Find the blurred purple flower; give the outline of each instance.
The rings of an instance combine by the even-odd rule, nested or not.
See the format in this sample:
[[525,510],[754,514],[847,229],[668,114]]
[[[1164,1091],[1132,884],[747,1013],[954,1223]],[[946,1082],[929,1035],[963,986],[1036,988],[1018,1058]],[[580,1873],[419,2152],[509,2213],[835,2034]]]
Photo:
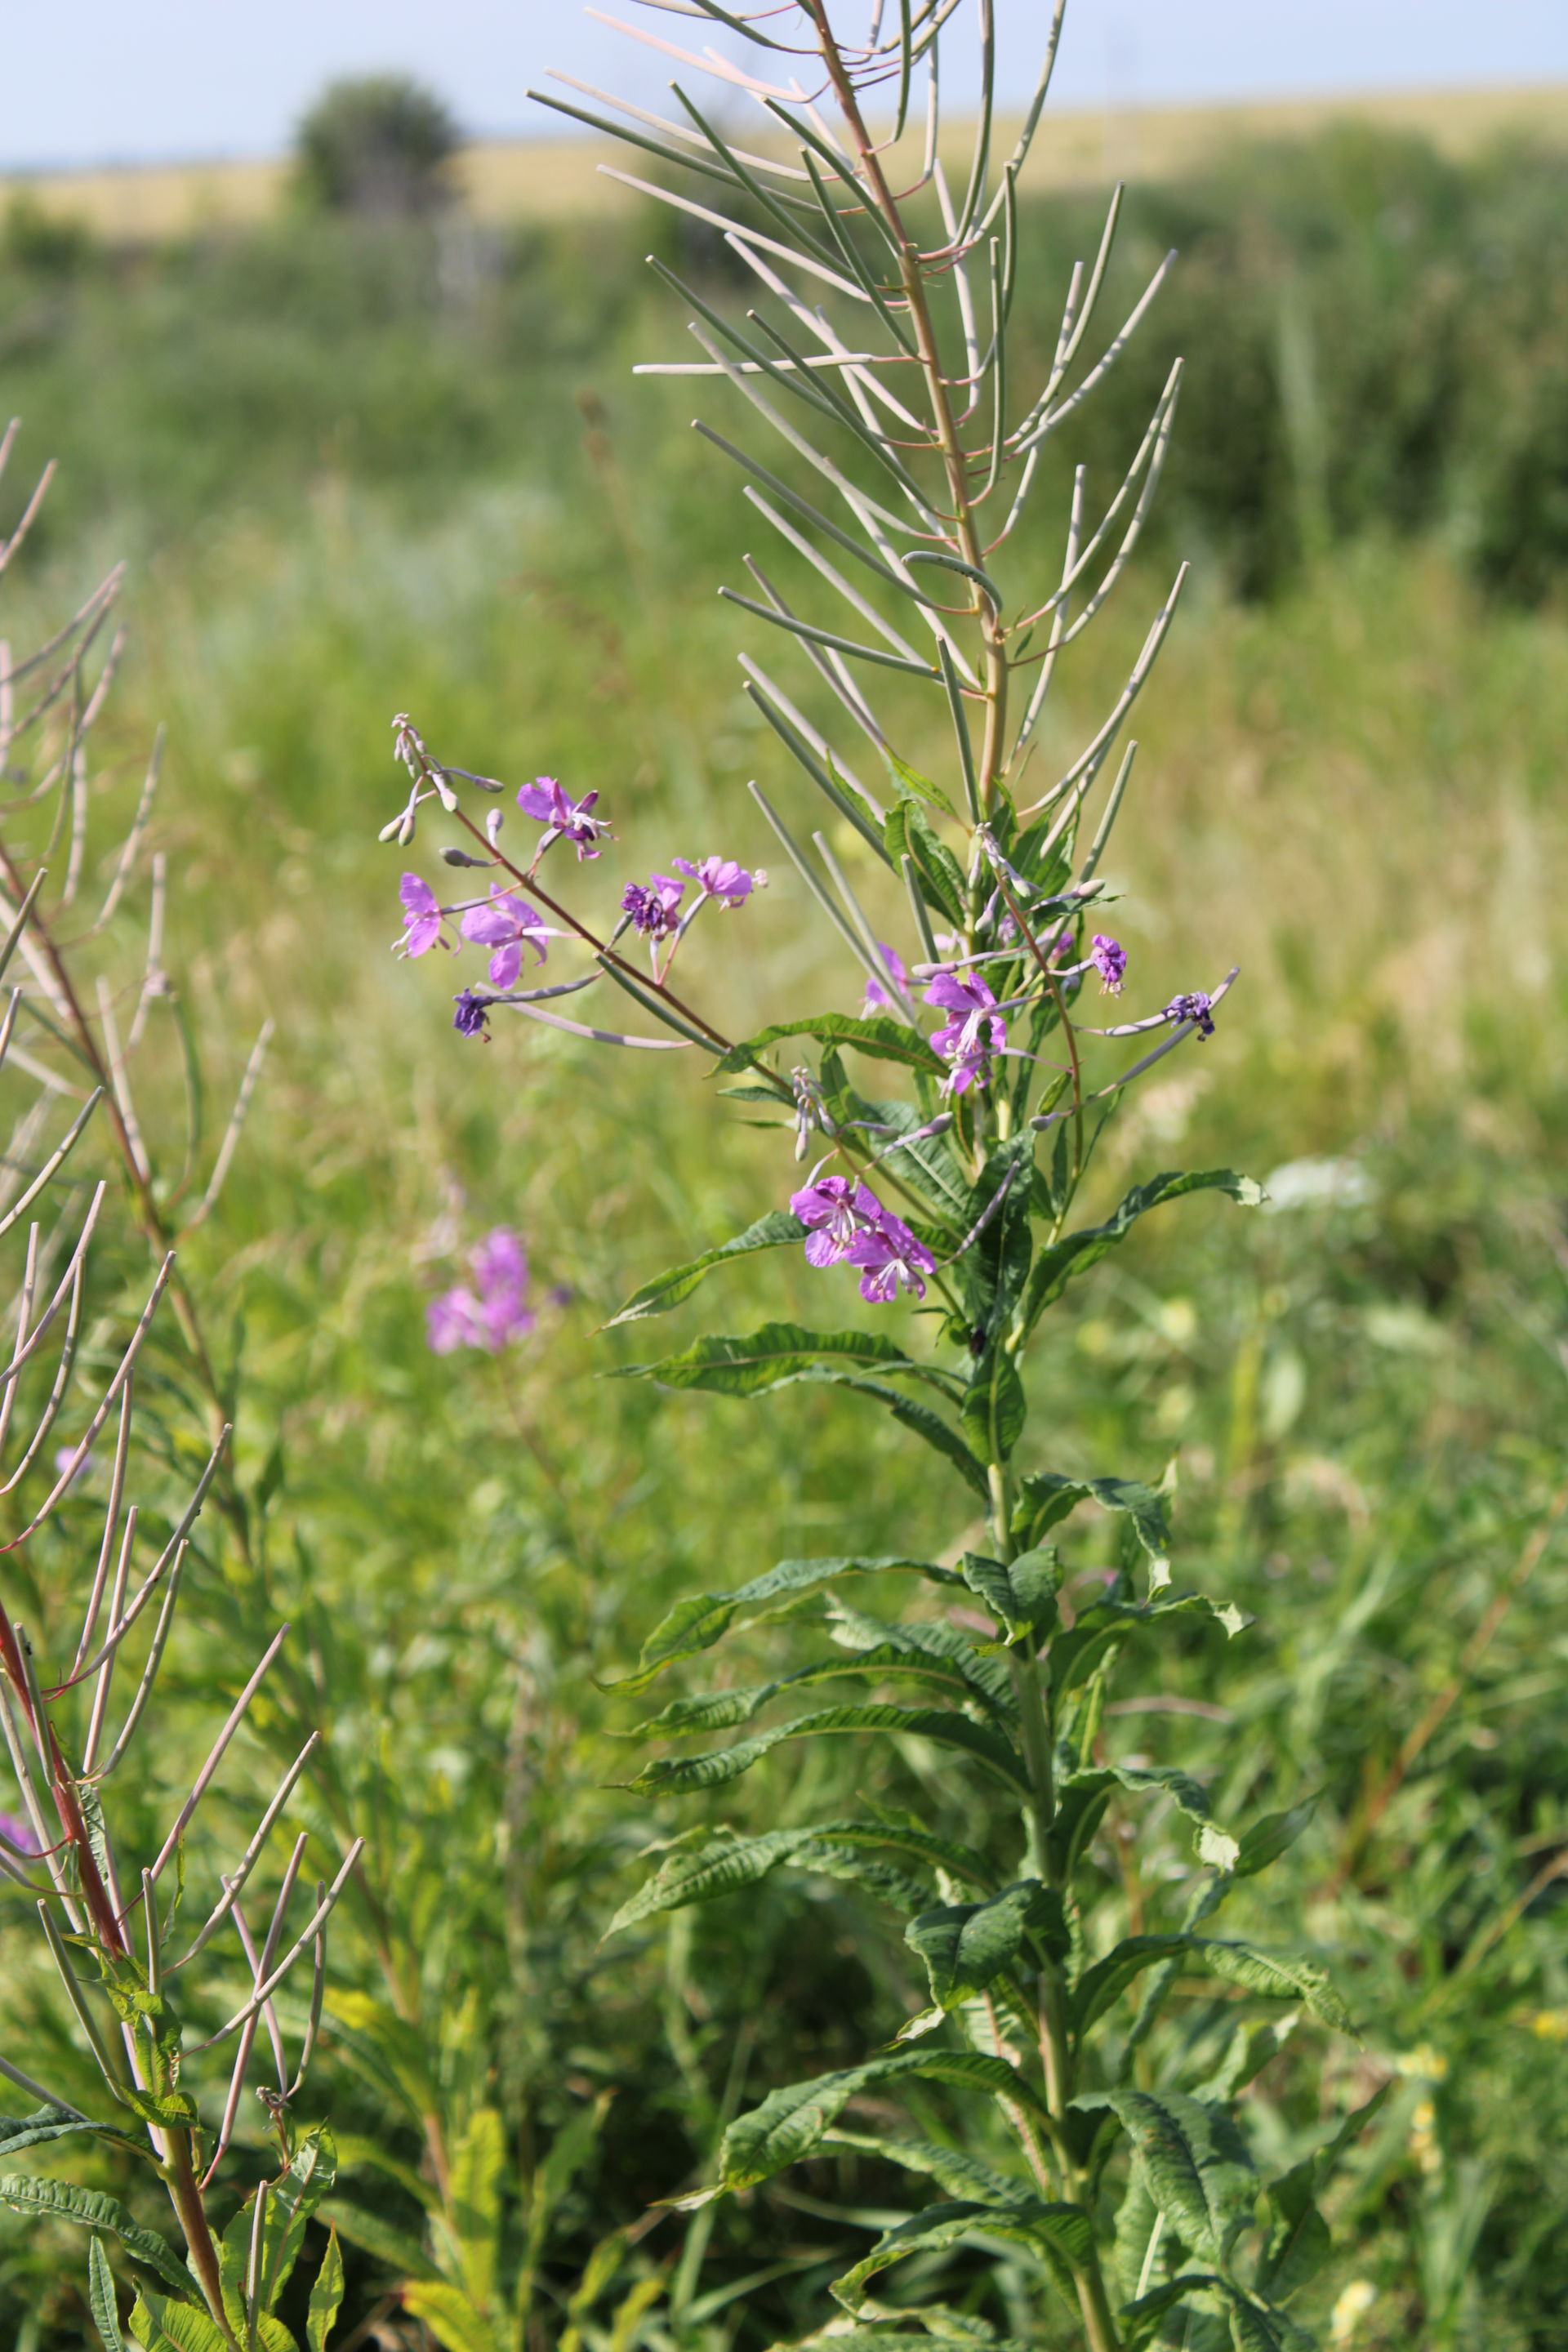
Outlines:
[[73,1485],[82,1476],[90,1475],[97,1467],[96,1458],[90,1450],[78,1461],[76,1447],[66,1444],[57,1450],[53,1458],[53,1465],[57,1476],[63,1475],[76,1465],[70,1480]]
[[931,1253],[893,1213],[882,1210],[875,1224],[857,1235],[845,1254],[848,1264],[862,1270],[859,1287],[863,1298],[871,1303],[892,1303],[900,1285],[920,1299],[925,1298],[924,1274],[932,1270],[936,1262]]
[[705,898],[717,898],[728,908],[738,906],[757,887],[764,886],[765,877],[744,870],[735,860],[710,856],[697,863],[678,857],[671,861],[680,872],[697,880]]
[[685,882],[656,872],[647,885],[627,884],[619,903],[638,932],[657,940],[678,929],[679,903],[685,890]]
[[574,841],[579,860],[596,857],[601,854],[595,844],[608,830],[606,824],[591,814],[599,796],[596,789],[574,803],[554,778],[540,777],[533,783],[518,788],[517,802],[525,814],[547,826],[535,856],[542,854],[555,838],[563,836]]
[[[884,982],[874,976],[868,976],[866,983],[863,1012],[868,1013],[879,1006],[893,1006],[895,1000]],[[889,971],[900,989],[907,992],[909,985],[909,973],[897,951],[889,943],[878,941],[879,951]]]
[[856,1237],[883,1214],[879,1202],[863,1183],[840,1176],[828,1176],[794,1193],[789,1203],[795,1215],[811,1230],[805,1249],[805,1260],[815,1267],[825,1268],[845,1257]]
[[489,1043],[488,1031],[489,1001],[479,996],[472,990],[465,988],[454,999],[457,1009],[452,1025],[464,1036],[480,1035]]
[[1095,932],[1092,940],[1089,960],[1099,972],[1102,982],[1102,993],[1120,994],[1123,985],[1128,959],[1125,950],[1114,939]]
[[16,1853],[26,1857],[37,1857],[41,1853],[36,1835],[29,1822],[21,1816],[0,1811],[0,1838]]
[[1199,992],[1179,994],[1163,1008],[1163,1017],[1174,1024],[1192,1023],[1196,1024],[1200,1041],[1214,1034],[1215,1025],[1212,1017],[1212,997],[1205,992]]
[[944,1088],[960,1095],[973,1084],[989,1084],[991,1055],[1005,1046],[1006,1024],[995,1009],[996,999],[986,982],[977,971],[959,974],[939,971],[925,992],[924,1003],[950,1012],[954,1017],[932,1035],[932,1046],[953,1065]]
[[463,916],[460,929],[465,940],[493,949],[488,973],[493,986],[509,990],[516,983],[521,961],[521,947],[525,941],[532,950],[537,962],[542,964],[546,958],[545,928],[538,913],[522,899],[492,885],[489,902],[469,908]]
[[418,876],[405,872],[401,878],[399,894],[405,909],[405,931],[401,944],[403,954],[416,959],[438,943],[442,923],[441,908],[430,887]]
[[527,1304],[528,1265],[521,1237],[511,1228],[495,1228],[470,1252],[469,1264],[474,1286],[458,1286],[430,1301],[427,1309],[427,1342],[434,1352],[445,1355],[464,1345],[496,1353],[531,1332],[538,1318]]

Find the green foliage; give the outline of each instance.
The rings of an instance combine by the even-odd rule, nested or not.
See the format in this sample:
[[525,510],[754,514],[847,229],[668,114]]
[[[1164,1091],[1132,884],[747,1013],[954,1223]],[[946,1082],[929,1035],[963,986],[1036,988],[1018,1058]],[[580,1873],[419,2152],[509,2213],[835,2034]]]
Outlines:
[[406,76],[374,76],[337,81],[322,92],[301,119],[296,135],[298,177],[302,194],[323,209],[395,217],[430,209],[448,196],[447,168],[460,142],[455,122],[440,98]]

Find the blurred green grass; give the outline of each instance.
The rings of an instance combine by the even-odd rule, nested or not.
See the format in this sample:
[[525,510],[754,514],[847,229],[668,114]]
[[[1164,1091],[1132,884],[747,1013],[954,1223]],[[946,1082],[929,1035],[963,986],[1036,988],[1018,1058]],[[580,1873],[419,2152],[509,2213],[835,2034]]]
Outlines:
[[[166,720],[174,960],[216,1071],[234,1080],[265,1015],[279,1037],[221,1215],[191,1245],[192,1272],[244,1363],[238,1448],[249,1473],[282,1449],[268,1565],[270,1602],[294,1619],[395,1948],[387,1960],[450,2108],[497,2096],[521,2169],[588,2086],[616,2087],[620,2126],[566,2216],[559,2288],[587,2245],[701,2163],[740,2026],[756,2090],[884,2032],[900,1969],[840,1889],[782,1885],[631,1948],[595,1946],[645,1838],[685,1827],[616,1794],[630,1711],[600,1692],[676,1592],[737,1582],[784,1553],[889,1549],[946,1502],[898,1434],[805,1390],[758,1412],[604,1381],[638,1337],[595,1332],[635,1284],[776,1202],[794,1165],[678,1057],[612,1057],[519,1022],[482,1048],[450,1031],[451,969],[395,962],[397,854],[374,839],[395,803],[389,719],[407,708],[442,754],[513,780],[546,771],[602,791],[621,833],[615,875],[679,853],[767,856],[743,782],[784,782],[732,666],[744,636],[711,591],[738,570],[745,512],[718,458],[680,432],[683,394],[623,382],[628,352],[678,349],[676,315],[647,304],[628,236],[579,230],[491,248],[458,281],[433,245],[279,228],[234,245],[11,267],[0,285],[0,353],[32,454],[63,454],[62,494],[8,633],[24,643],[109,554],[133,550],[132,642],[107,747],[125,773]],[[1083,739],[1185,532],[1200,553],[1194,596],[1139,716],[1145,750],[1113,863],[1140,999],[1244,970],[1219,1034],[1152,1086],[1122,1127],[1103,1189],[1165,1164],[1340,1162],[1341,1203],[1177,1213],[1089,1281],[1040,1370],[1052,1467],[1152,1475],[1177,1457],[1180,1572],[1256,1610],[1258,1626],[1223,1654],[1196,1643],[1169,1696],[1226,1715],[1149,1714],[1126,1727],[1141,1752],[1217,1774],[1216,1808],[1324,1794],[1313,1829],[1258,1896],[1260,1928],[1328,1948],[1366,2025],[1346,2087],[1405,2068],[1394,2119],[1348,2203],[1336,2273],[1379,2288],[1361,2343],[1546,2347],[1561,2340],[1568,2267],[1548,2220],[1562,2205],[1568,1996],[1550,1865],[1563,1828],[1562,1568],[1549,1552],[1364,1849],[1357,1812],[1458,1657],[1557,1486],[1568,1324],[1562,1165],[1567,979],[1557,938],[1568,831],[1558,784],[1568,700],[1550,254],[1561,165],[1516,157],[1463,173],[1405,144],[1336,139],[1142,199],[1127,270],[1179,220],[1194,257],[1117,412],[1186,340],[1197,367],[1163,533],[1112,626],[1067,677],[1047,756]],[[859,982],[780,871],[759,905],[693,939],[693,966],[742,1034],[805,992],[852,1009]],[[496,1364],[427,1353],[422,1308],[463,1245],[499,1221],[528,1234],[538,1286],[569,1290],[527,1348]],[[28,2345],[81,2340],[60,2246],[0,2235],[0,2303]],[[719,2220],[706,2284],[839,2243],[832,2227],[766,2198]],[[244,1612],[214,1576],[176,1690],[166,1773]],[[345,2126],[416,2152],[416,2136],[338,2037],[323,2080]],[[710,1317],[825,1313],[819,1282],[795,1263],[705,1297]],[[788,2279],[710,2323],[759,2347],[811,2315]],[[47,2027],[45,1990],[6,1924],[10,2015]],[[366,1916],[334,1954],[340,1980],[386,1997]],[[731,1797],[731,1818],[803,1808],[802,1766]],[[911,1767],[879,1790],[937,1810],[950,1800]],[[1080,225],[1061,207],[1047,248],[1067,255]],[[1110,1531],[1086,1526],[1075,1565],[1101,1559]],[[1303,2075],[1275,2087],[1299,2126]]]

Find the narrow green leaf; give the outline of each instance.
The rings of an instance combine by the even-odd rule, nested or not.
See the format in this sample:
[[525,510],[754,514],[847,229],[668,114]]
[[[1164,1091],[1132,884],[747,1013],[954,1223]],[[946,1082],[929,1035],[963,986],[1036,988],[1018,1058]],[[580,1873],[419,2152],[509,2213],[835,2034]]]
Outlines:
[[1016,1556],[1009,1565],[984,1556],[965,1553],[962,1564],[964,1580],[1000,1622],[1008,1643],[1030,1633],[1038,1638],[1048,1634],[1057,1622],[1057,1594],[1061,1576],[1060,1563],[1055,1549],[1036,1548]]
[[830,1371],[815,1375],[870,1396],[885,1405],[896,1421],[918,1435],[954,1466],[966,1484],[981,1499],[989,1501],[989,1487],[985,1468],[957,1432],[931,1408],[870,1380]]
[[700,1390],[748,1398],[812,1374],[819,1366],[853,1370],[858,1368],[930,1378],[930,1374],[883,1335],[867,1332],[819,1332],[789,1323],[772,1322],[745,1336],[704,1335],[681,1352],[656,1362],[618,1368],[612,1377],[650,1377],[671,1390]]
[[942,1906],[922,1913],[907,1927],[904,1939],[925,1960],[933,2000],[946,2011],[983,1990],[1016,1960],[1028,1934],[1037,1934],[1055,1958],[1065,1958],[1072,1945],[1059,1894],[1032,1879],[1020,1882],[979,1904]]
[[1223,2264],[1235,2234],[1249,2217],[1257,2184],[1245,2142],[1229,2116],[1187,2097],[1119,2088],[1108,2095],[1143,2162],[1152,2199],[1184,2244],[1207,2260]]
[[1227,1169],[1184,1173],[1166,1171],[1129,1192],[1111,1216],[1100,1225],[1070,1234],[1042,1252],[1036,1263],[1019,1315],[1022,1330],[1030,1330],[1044,1309],[1060,1297],[1069,1279],[1088,1270],[1122,1240],[1142,1215],[1165,1202],[1198,1191],[1217,1189],[1243,1205],[1257,1206],[1266,1198],[1261,1185]]
[[1110,1477],[1077,1479],[1048,1473],[1034,1473],[1020,1481],[1012,1523],[1013,1535],[1020,1544],[1037,1545],[1043,1537],[1083,1502],[1090,1499],[1108,1511],[1125,1514],[1151,1563],[1151,1581],[1159,1585],[1168,1578],[1170,1537],[1162,1496],[1143,1482]]
[[969,1447],[979,1461],[1007,1460],[1015,1449],[1026,1422],[1027,1402],[1022,1380],[1012,1356],[996,1348],[983,1360],[964,1397],[962,1413],[962,1428]]
[[334,2195],[324,2217],[344,2239],[382,2263],[402,2280],[436,2280],[440,2274],[416,2242],[372,2212]]
[[119,2309],[114,2280],[101,2238],[95,2233],[89,2241],[89,2303],[90,2314],[105,2352],[127,2352],[119,2320]]
[[403,2290],[403,2309],[424,2323],[446,2352],[508,2352],[510,2338],[498,2321],[490,2319],[458,2285],[435,2280],[409,2284]]
[[1153,2338],[1166,2315],[1193,2293],[1214,2291],[1221,2283],[1211,2273],[1184,2274],[1121,2306],[1116,2316],[1124,2352],[1140,2352]]
[[988,1766],[1002,1780],[1023,1791],[1029,1786],[1021,1759],[1000,1734],[953,1710],[907,1708],[886,1703],[839,1706],[803,1717],[705,1756],[652,1761],[626,1786],[638,1794],[684,1793],[731,1781],[784,1740],[821,1735],[883,1730],[925,1738],[964,1752]]
[[963,1581],[954,1571],[903,1555],[786,1559],[730,1593],[693,1595],[679,1602],[658,1624],[644,1644],[636,1672],[607,1686],[633,1694],[647,1686],[666,1667],[714,1645],[729,1629],[738,1611],[747,1606],[800,1593],[853,1576],[902,1573],[917,1574],[942,1584],[959,1585]]
[[994,2206],[1027,2205],[1035,2201],[1036,2190],[1027,2179],[1010,2180],[968,2152],[923,2140],[900,2138],[844,2129],[836,2126],[824,2136],[826,2146],[844,2146],[878,2156],[901,2168],[934,2179],[952,2200],[973,2200]]
[[105,2193],[83,2189],[69,2183],[22,2175],[0,2176],[0,2204],[34,2218],[69,2221],[118,2238],[130,2255],[172,2284],[183,2288],[189,2285],[189,2275],[166,2240],[138,2223],[120,2202]]
[[608,1328],[671,1310],[692,1294],[713,1266],[738,1256],[805,1240],[807,1230],[790,1212],[774,1210],[766,1213],[740,1235],[678,1268],[658,1276],[639,1287],[604,1328]]
[[[489,2304],[496,2287],[501,2215],[501,2189],[506,2153],[500,2116],[493,2106],[479,2106],[473,2112],[451,2149],[449,2211],[465,2288],[481,2306]],[[549,2158],[535,2177],[535,2196],[548,2168]]]
[[1053,2258],[1053,2271],[1064,2265],[1069,2274],[1088,2262],[1094,2242],[1089,2217],[1081,2206],[1041,2202],[993,2204],[973,2200],[931,2206],[887,2231],[862,2260],[832,2284],[830,2291],[845,2309],[857,2314],[865,2300],[864,2287],[879,2273],[910,2254],[942,2251],[979,2234],[1020,2245]]
[[29,2147],[67,2137],[86,2134],[98,2136],[146,2151],[146,2143],[115,2124],[83,2119],[52,2105],[45,2105],[26,2118],[0,2117],[0,2158],[14,2156]]
[[143,2121],[161,2128],[189,2129],[197,2126],[200,2118],[195,2100],[187,2094],[176,2091],[160,2095],[150,2093],[132,2085],[121,2085],[117,2093],[127,2106]]
[[1317,1793],[1294,1807],[1263,1817],[1242,1835],[1235,1869],[1237,1878],[1256,1874],[1282,1854],[1310,1823],[1320,1800]]
[[306,2333],[308,2352],[325,2352],[329,2336],[337,2316],[345,2289],[344,2267],[336,2230],[332,2230],[311,2290],[307,2314]]
[[759,1065],[759,1058],[771,1045],[791,1038],[806,1035],[821,1043],[850,1046],[869,1057],[945,1076],[946,1067],[921,1034],[903,1022],[886,1016],[859,1017],[829,1013],[770,1026],[731,1048],[715,1066],[719,1074],[737,1073]]
[[963,922],[965,891],[963,873],[955,858],[935,833],[915,799],[901,798],[889,815],[885,829],[885,845],[889,861],[897,867],[901,859],[908,856],[926,900],[956,926]]
[[889,748],[883,745],[883,756],[892,780],[901,790],[902,795],[935,808],[956,823],[960,821],[950,799],[941,788],[903,760]]
[[810,2153],[850,2097],[871,2085],[910,2077],[936,2081],[1003,2097],[1036,2114],[1045,2113],[1039,2096],[1028,2081],[1004,2059],[974,2052],[919,2051],[887,2054],[856,2067],[776,2090],[756,2108],[732,2124],[725,2134],[720,2163],[723,2186],[732,2190],[753,2186]]
[[1274,1958],[1245,1944],[1184,1932],[1125,1937],[1110,1953],[1084,1971],[1075,1990],[1072,2011],[1073,2031],[1080,2037],[1146,1968],[1174,1958],[1223,1977],[1262,1997],[1300,2002],[1322,2022],[1344,2031],[1351,2030],[1348,2011],[1322,1969],[1300,1959]]
[[130,2324],[132,2333],[146,2352],[230,2352],[222,2330],[207,2313],[191,2302],[175,2302],[151,2290],[142,2290],[132,2310]]

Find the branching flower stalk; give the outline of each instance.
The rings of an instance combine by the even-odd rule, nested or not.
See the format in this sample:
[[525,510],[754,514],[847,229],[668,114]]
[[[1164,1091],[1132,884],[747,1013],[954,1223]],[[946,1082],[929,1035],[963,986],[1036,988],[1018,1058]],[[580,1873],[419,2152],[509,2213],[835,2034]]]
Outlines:
[[[181,1176],[163,1187],[130,1087],[129,1065],[156,999],[174,1001],[161,966],[164,873],[154,860],[146,956],[129,991],[101,964],[86,995],[94,942],[110,940],[144,841],[158,767],[155,754],[96,919],[81,909],[98,786],[85,751],[115,667],[118,639],[90,677],[89,657],[114,606],[114,573],[39,653],[16,659],[0,645],[0,1090],[11,1124],[0,1167],[0,1244],[14,1254],[0,1352],[0,1719],[16,1797],[0,1817],[0,1880],[13,1902],[29,1901],[100,2090],[87,2109],[0,2054],[0,2077],[37,2103],[34,2113],[0,2118],[0,2160],[93,2137],[150,2166],[167,2193],[184,2252],[110,2195],[0,2166],[0,2206],[89,2232],[88,2302],[107,2352],[123,2352],[116,2267],[128,2262],[139,2279],[129,2326],[146,2352],[244,2352],[291,2343],[274,2311],[301,2253],[303,2224],[332,2184],[331,2138],[292,2114],[316,2042],[324,1993],[327,1926],[362,1850],[355,1840],[312,1896],[301,1875],[303,1837],[274,1892],[259,1942],[247,1919],[274,1832],[319,1744],[311,1733],[282,1774],[248,1843],[209,1892],[212,1908],[194,1937],[182,1922],[191,1830],[284,1646],[287,1626],[271,1633],[155,1852],[129,1859],[105,1809],[111,1780],[160,1724],[159,1694],[183,1583],[208,1502],[239,1495],[228,1475],[229,1417],[173,1245],[175,1216],[196,1192],[199,1137],[193,1120]],[[104,1302],[88,1321],[91,1252],[109,1188],[78,1168],[107,1120],[137,1223],[156,1255],[154,1277],[139,1307]],[[169,1430],[138,1439],[137,1385],[156,1395],[152,1360],[171,1310],[208,1410],[207,1457],[186,1494],[171,1502],[165,1468],[184,1450]],[[248,2087],[261,2099],[279,2164],[225,2227],[213,2215],[236,2200],[223,2167]],[[202,1192],[182,1219],[188,1233],[215,1204],[247,1112],[264,1035]],[[344,2270],[332,2241],[310,2303],[322,2339],[342,2298]],[[311,1978],[305,2021],[289,2060],[278,1997],[302,1968]],[[0,557],[3,574],[40,507],[47,473]],[[212,2049],[218,2071],[192,2093],[193,2060]],[[277,2078],[256,2084],[258,2024]],[[150,1468],[158,1490],[132,1499]]]
[[[795,1245],[825,1286],[852,1276],[870,1309],[915,1301],[931,1339],[774,1321],[626,1369],[670,1387],[751,1398],[803,1380],[837,1384],[889,1412],[956,1477],[961,1531],[888,1557],[783,1560],[735,1591],[689,1596],[648,1638],[628,1694],[786,1602],[794,1623],[818,1607],[827,1649],[771,1679],[671,1700],[646,1728],[671,1743],[770,1719],[728,1746],[649,1762],[631,1786],[658,1801],[728,1784],[784,1741],[890,1737],[895,1789],[918,1785],[920,1806],[758,1834],[721,1827],[675,1839],[616,1927],[747,1886],[780,1867],[860,1880],[900,1912],[931,1999],[864,2063],[772,2094],[730,2123],[697,2207],[837,2147],[938,2189],[836,2282],[835,2351],[965,2335],[941,2287],[942,2263],[1005,2262],[1009,2309],[1056,2296],[1089,2352],[1229,2338],[1246,2352],[1302,2340],[1287,2309],[1328,2244],[1316,2200],[1364,2115],[1272,2182],[1260,2179],[1234,2102],[1302,2017],[1343,2031],[1349,2016],[1315,1961],[1211,1932],[1213,1916],[1304,1826],[1307,1806],[1234,1834],[1215,1822],[1200,1772],[1116,1754],[1106,1703],[1123,1654],[1194,1627],[1240,1633],[1242,1612],[1173,1586],[1164,1494],[1142,1480],[1028,1463],[1030,1351],[1047,1311],[1154,1207],[1203,1189],[1256,1205],[1260,1188],[1228,1170],[1153,1175],[1094,1223],[1075,1222],[1107,1120],[1152,1066],[1212,1036],[1237,971],[1104,1017],[1142,978],[1110,929],[1104,855],[1127,796],[1136,742],[1110,765],[1171,625],[1186,573],[1180,570],[1109,713],[1051,782],[1029,773],[1059,658],[1104,610],[1139,545],[1174,425],[1180,363],[1098,519],[1084,468],[1074,471],[1054,587],[1025,577],[1017,527],[1044,492],[1041,452],[1105,379],[1159,292],[1170,257],[1096,355],[1090,348],[1121,203],[1117,191],[1095,261],[1072,270],[1047,383],[1020,408],[1008,365],[1008,317],[1027,226],[1017,201],[1062,26],[1057,5],[1037,92],[1011,152],[996,158],[993,0],[721,7],[715,0],[643,0],[660,30],[624,27],[761,111],[763,138],[748,149],[678,81],[666,120],[593,89],[542,101],[691,173],[681,185],[611,174],[715,228],[759,290],[742,322],[656,264],[689,305],[700,358],[647,370],[722,381],[774,438],[764,457],[704,422],[697,429],[742,471],[748,501],[837,603],[808,614],[750,556],[755,596],[720,592],[789,641],[816,674],[803,705],[744,654],[745,693],[827,808],[808,845],[755,782],[754,805],[866,985],[860,1012],[792,1013],[736,1041],[671,976],[694,919],[751,923],[760,876],[724,850],[594,896],[609,832],[600,793],[542,776],[516,790],[527,845],[505,846],[501,783],[446,763],[400,714],[394,742],[411,785],[381,836],[407,851],[430,819],[459,829],[440,854],[466,880],[445,903],[419,873],[403,876],[404,952],[488,950],[488,982],[459,991],[454,1027],[473,1042],[510,1012],[607,1045],[709,1055],[729,1095],[773,1108],[806,1169],[743,1234],[640,1287],[614,1320],[624,1326],[679,1308],[719,1265]],[[944,174],[939,58],[967,26],[979,48],[979,127],[960,193]],[[876,705],[887,673],[928,684],[952,740],[939,779],[898,751]],[[906,2081],[949,2097],[943,2137],[845,2126],[850,2101]],[[1057,1535],[1085,1504],[1121,1532],[1116,1567],[1071,1570]],[[553,1003],[609,983],[662,1034],[568,1019]],[[1098,1840],[1111,1811],[1145,1857],[1134,1916]],[[918,2305],[877,2303],[871,2283],[910,2254],[926,2257]],[[858,1695],[803,1714],[773,1711],[819,1682],[861,1684]],[[844,721],[867,740],[887,784],[864,784],[841,748]],[[863,1093],[849,1056],[900,1073],[903,1095]],[[681,46],[710,18],[741,56]],[[910,1747],[945,1759],[942,1779],[910,1764]],[[898,1578],[917,1580],[913,1604],[888,1610]],[[570,845],[580,885],[555,880]],[[923,89],[924,140],[907,131]]]

